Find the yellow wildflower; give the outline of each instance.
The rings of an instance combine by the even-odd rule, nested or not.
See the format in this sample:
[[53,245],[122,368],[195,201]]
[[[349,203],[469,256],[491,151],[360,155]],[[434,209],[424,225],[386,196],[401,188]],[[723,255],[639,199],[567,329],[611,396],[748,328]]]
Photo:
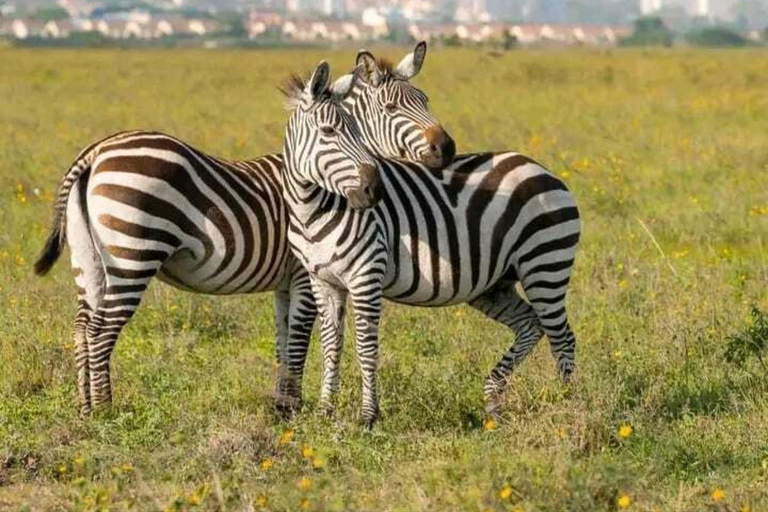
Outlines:
[[302,477],[297,483],[297,487],[302,490],[306,491],[312,488],[313,484],[312,480],[311,479],[307,477]]
[[631,504],[631,500],[629,496],[625,495],[621,495],[617,500],[617,504],[618,508],[623,509],[624,509],[628,508]]
[[274,464],[274,462],[272,458],[266,458],[261,462],[260,466],[262,470],[267,471],[273,468]]
[[268,505],[269,501],[269,500],[268,496],[264,495],[259,495],[254,502],[255,507],[264,508]]
[[620,439],[626,439],[630,437],[632,435],[633,431],[633,427],[629,424],[624,424],[622,425],[621,425],[618,431],[618,435]]
[[323,459],[319,457],[313,457],[312,462],[313,468],[317,469],[321,469],[323,468],[325,463]]
[[300,503],[299,506],[302,510],[308,510],[310,506],[310,502],[309,499],[305,498],[303,498]]
[[490,431],[495,430],[498,426],[496,421],[492,418],[488,418],[484,423],[484,429]]
[[283,432],[280,437],[279,442],[280,445],[284,445],[290,443],[292,440],[294,435],[294,431],[290,429]]
[[129,462],[125,462],[121,467],[122,472],[128,474],[133,472],[133,467],[131,463]]
[[302,457],[306,458],[310,458],[313,457],[314,453],[314,449],[312,447],[308,446],[304,446],[301,451]]
[[511,485],[507,484],[502,487],[502,488],[499,493],[499,497],[504,500],[509,499],[511,496],[513,491]]
[[715,488],[712,493],[711,497],[714,502],[718,502],[722,501],[725,497],[725,492],[720,488]]
[[201,500],[200,496],[196,493],[191,493],[187,498],[187,504],[191,506],[196,506],[200,504]]
[[78,469],[83,467],[85,462],[85,460],[82,456],[78,455],[73,460],[73,467],[78,468]]

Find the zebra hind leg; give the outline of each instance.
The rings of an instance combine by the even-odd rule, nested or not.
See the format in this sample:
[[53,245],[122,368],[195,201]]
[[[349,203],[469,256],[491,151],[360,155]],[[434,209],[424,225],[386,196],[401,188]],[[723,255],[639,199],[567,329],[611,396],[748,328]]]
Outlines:
[[469,302],[469,305],[481,312],[490,318],[512,329],[515,334],[515,342],[506,352],[487,377],[484,386],[484,393],[486,404],[486,412],[493,416],[497,416],[504,402],[506,389],[511,376],[515,368],[519,366],[544,335],[536,313],[529,304],[522,299],[512,285],[500,285]]
[[96,410],[108,407],[112,401],[110,361],[114,347],[124,326],[129,322],[138,306],[151,278],[157,273],[157,267],[139,270],[122,269],[106,266],[106,286],[104,298],[94,312],[86,330],[88,346],[88,359],[90,375],[90,390],[92,409]]
[[575,349],[576,339],[568,320],[565,301],[566,296],[567,278],[564,283],[560,283],[560,287],[555,289],[527,284],[524,279],[523,286],[537,315],[543,331],[547,336],[550,342],[550,348],[556,363],[558,374],[563,383],[568,383],[572,378],[575,368]]
[[84,298],[80,297],[78,304],[78,308],[74,323],[74,341],[75,359],[77,371],[77,385],[78,393],[79,413],[81,417],[88,417],[91,413],[91,407],[90,384],[88,358],[88,350],[86,333],[87,327],[91,318],[92,310]]

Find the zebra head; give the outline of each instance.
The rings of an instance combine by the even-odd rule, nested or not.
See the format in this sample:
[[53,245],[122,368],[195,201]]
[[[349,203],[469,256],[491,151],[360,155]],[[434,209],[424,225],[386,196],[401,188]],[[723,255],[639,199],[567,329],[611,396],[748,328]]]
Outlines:
[[344,109],[341,104],[353,88],[359,77],[359,70],[355,71],[351,77],[345,77],[330,85],[330,66],[324,61],[319,64],[306,84],[295,75],[283,90],[288,99],[288,106],[292,111],[287,127],[284,148],[288,173],[292,182],[306,190],[305,197],[310,197],[315,185],[333,194],[345,197],[352,208],[366,208],[372,206],[381,198],[382,188],[374,158],[365,148],[357,124]]
[[427,45],[423,41],[417,44],[413,52],[405,56],[397,66],[381,59],[377,60],[369,51],[361,50],[357,56],[357,65],[361,72],[361,79],[355,91],[345,102],[345,106],[357,121],[368,148],[375,153],[386,158],[401,158],[425,164],[429,168],[441,168],[451,163],[455,155],[455,144],[453,140],[428,109],[428,97],[409,81],[418,74],[423,64],[426,54]]

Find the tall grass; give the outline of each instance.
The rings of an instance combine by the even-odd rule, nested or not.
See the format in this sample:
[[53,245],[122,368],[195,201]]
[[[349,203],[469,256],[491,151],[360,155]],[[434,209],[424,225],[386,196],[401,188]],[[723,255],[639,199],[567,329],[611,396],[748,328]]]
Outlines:
[[514,376],[503,419],[496,425],[484,421],[481,394],[482,379],[512,340],[510,333],[467,308],[421,309],[387,305],[383,321],[380,371],[383,419],[371,433],[358,427],[359,375],[352,349],[345,354],[340,411],[335,421],[315,415],[320,363],[315,341],[306,376],[307,409],[286,424],[272,416],[270,392],[275,374],[271,296],[216,298],[189,294],[155,283],[114,354],[115,406],[85,422],[77,418],[71,325],[76,295],[66,260],[46,279],[33,278],[30,266],[45,237],[57,182],[81,147],[114,131],[132,128],[163,129],[215,154],[240,159],[280,150],[286,115],[275,87],[291,71],[308,71],[325,56],[337,74],[352,67],[353,55],[347,52],[35,51],[0,49],[0,372],[0,509],[61,510],[249,510],[447,510],[604,511],[628,505],[628,511],[768,510],[768,375],[754,351],[732,354],[763,328],[751,311],[768,311],[768,134],[768,60],[762,51],[613,51],[513,52],[497,57],[470,50],[432,50],[417,84],[429,93],[432,107],[464,151],[514,149],[531,156],[564,178],[577,198],[583,217],[583,239],[570,294],[570,312],[578,339],[578,378],[567,390],[560,386],[545,343]]

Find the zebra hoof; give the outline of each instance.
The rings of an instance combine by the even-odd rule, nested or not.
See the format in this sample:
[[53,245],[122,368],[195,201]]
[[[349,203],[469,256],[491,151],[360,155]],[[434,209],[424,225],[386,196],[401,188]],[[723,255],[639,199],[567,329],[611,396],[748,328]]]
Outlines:
[[301,410],[303,404],[301,398],[285,396],[283,397],[278,397],[275,402],[275,409],[278,415],[283,419],[287,419],[293,416],[297,412]]
[[362,415],[362,421],[364,428],[368,429],[368,430],[372,429],[379,418],[380,415],[378,410],[373,411],[364,411]]
[[562,384],[564,385],[568,385],[572,383],[574,377],[573,376],[574,372],[573,368],[567,368],[559,372],[559,376]]
[[501,394],[495,394],[490,396],[486,396],[485,405],[485,411],[487,415],[491,418],[495,420],[499,420],[503,407],[505,400],[505,396],[502,392]]
[[321,403],[319,407],[319,411],[322,416],[326,418],[330,419],[334,417],[336,413],[336,409],[334,405],[329,403]]

